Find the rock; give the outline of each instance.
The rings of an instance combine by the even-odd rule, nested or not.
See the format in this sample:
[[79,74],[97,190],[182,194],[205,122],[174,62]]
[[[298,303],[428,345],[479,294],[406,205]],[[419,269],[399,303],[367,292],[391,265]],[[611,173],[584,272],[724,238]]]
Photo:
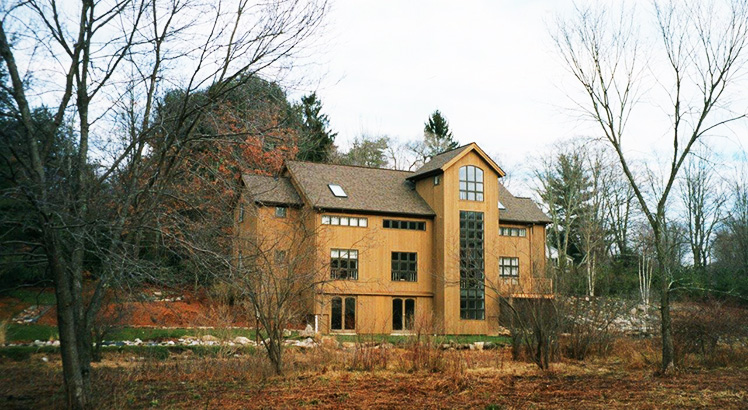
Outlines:
[[316,347],[316,344],[312,338],[307,338],[305,339],[300,341],[296,341],[295,346],[302,348],[311,348]]
[[284,329],[283,332],[283,337],[286,338],[291,337],[292,335],[292,331],[288,329]]
[[209,334],[202,336],[201,340],[205,342],[218,342],[219,340],[218,338]]
[[234,343],[242,345],[247,345],[252,343],[252,341],[246,337],[240,336],[238,336],[233,339]]
[[302,337],[314,337],[315,335],[314,329],[311,324],[308,324],[304,330],[300,332],[299,336],[300,335]]
[[352,342],[342,342],[342,344],[341,344],[344,349],[353,349],[356,347],[356,343]]
[[134,345],[138,346],[143,344],[143,341],[141,339],[137,338],[136,338],[133,343]]
[[485,343],[483,342],[474,342],[471,346],[474,346],[474,349],[471,347],[471,350],[475,350],[481,351],[485,349],[484,348]]
[[45,356],[41,358],[42,361],[46,363],[47,362],[50,360]]

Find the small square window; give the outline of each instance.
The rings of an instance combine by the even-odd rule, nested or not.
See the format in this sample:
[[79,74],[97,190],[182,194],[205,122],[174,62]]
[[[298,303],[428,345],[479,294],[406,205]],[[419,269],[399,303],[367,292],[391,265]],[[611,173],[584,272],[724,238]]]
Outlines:
[[275,207],[275,216],[279,218],[286,218],[287,214],[287,208],[278,206],[279,207]]
[[322,217],[322,224],[327,225],[329,225],[331,223],[331,219],[330,216],[324,215]]
[[359,226],[359,218],[350,218],[350,226],[357,227],[355,226]]
[[349,218],[347,217],[341,217],[340,220],[340,225],[343,226],[349,226]]
[[340,218],[337,216],[332,216],[331,219],[331,225],[340,225]]
[[360,218],[359,221],[359,226],[363,227],[367,227],[368,225],[368,219],[366,218]]

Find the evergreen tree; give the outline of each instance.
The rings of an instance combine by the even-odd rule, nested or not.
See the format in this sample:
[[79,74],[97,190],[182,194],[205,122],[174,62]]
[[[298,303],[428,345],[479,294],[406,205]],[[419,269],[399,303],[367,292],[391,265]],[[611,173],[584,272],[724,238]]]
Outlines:
[[448,121],[442,115],[439,110],[435,110],[424,124],[424,135],[425,153],[432,157],[441,153],[458,147],[458,142],[453,139],[453,135],[449,127]]
[[328,162],[333,148],[333,144],[337,133],[332,132],[329,128],[329,120],[327,115],[321,113],[322,104],[314,92],[312,94],[302,97],[301,102],[302,121],[301,134],[299,145],[298,159],[307,161],[318,162]]

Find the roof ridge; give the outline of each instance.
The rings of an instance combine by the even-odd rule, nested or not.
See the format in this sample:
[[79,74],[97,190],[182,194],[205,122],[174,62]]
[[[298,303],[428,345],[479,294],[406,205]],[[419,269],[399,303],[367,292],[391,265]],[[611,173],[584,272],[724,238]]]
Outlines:
[[316,162],[310,161],[290,160],[286,163],[292,163],[311,164],[325,166],[334,166],[341,167],[356,168],[377,170],[397,172],[404,173],[414,173],[414,171],[401,170],[386,168],[374,167],[358,165],[339,164],[325,163]]

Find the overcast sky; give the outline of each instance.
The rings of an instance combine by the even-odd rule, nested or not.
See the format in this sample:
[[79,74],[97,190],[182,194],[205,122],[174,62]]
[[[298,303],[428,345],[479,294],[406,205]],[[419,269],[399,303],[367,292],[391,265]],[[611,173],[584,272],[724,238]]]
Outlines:
[[[338,132],[338,145],[345,148],[352,139],[362,133],[391,136],[405,141],[422,137],[423,123],[436,108],[446,116],[459,143],[476,142],[506,165],[525,162],[539,150],[547,149],[553,141],[592,133],[593,128],[569,110],[572,105],[564,90],[577,86],[565,71],[554,49],[549,32],[558,13],[568,13],[574,5],[570,2],[544,1],[378,1],[337,1],[329,16],[328,38],[325,42],[326,53],[319,63],[326,73],[316,88],[333,129]],[[649,121],[647,113],[631,125],[632,142],[629,149],[643,153],[655,151],[653,144],[668,137],[666,124]],[[724,142],[727,151],[743,151],[747,144],[738,137],[746,128],[739,132],[730,129]]]

